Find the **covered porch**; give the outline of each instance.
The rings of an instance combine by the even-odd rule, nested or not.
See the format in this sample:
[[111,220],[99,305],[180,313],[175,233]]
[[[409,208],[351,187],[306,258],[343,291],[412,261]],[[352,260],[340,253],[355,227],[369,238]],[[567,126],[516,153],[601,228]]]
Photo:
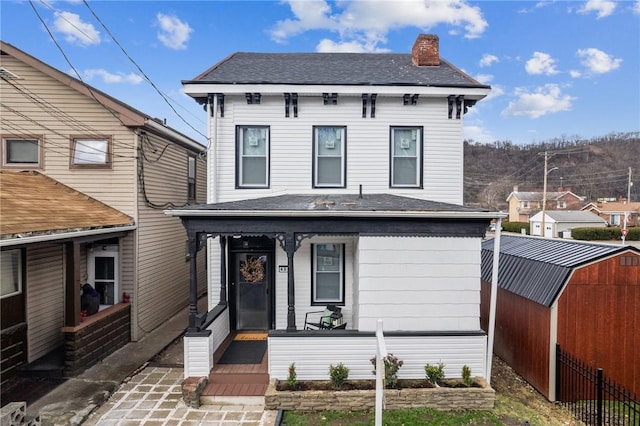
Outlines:
[[[424,377],[424,364],[444,362],[447,376],[459,377],[462,365],[469,365],[476,376],[484,376],[488,340],[479,325],[480,282],[480,242],[495,213],[449,204],[384,194],[354,195],[290,195],[196,206],[166,212],[181,218],[187,231],[191,274],[191,296],[189,326],[185,338],[185,377],[208,377],[214,366],[214,354],[233,333],[247,329],[268,330],[268,372],[270,378],[286,379],[290,363],[295,363],[299,380],[323,380],[327,378],[329,364],[341,362],[350,367],[350,378],[372,379],[370,360],[375,353],[375,325],[378,318],[383,318],[388,350],[406,362],[399,376],[405,378]],[[196,252],[208,243],[209,258],[217,261],[208,265],[219,277],[210,277],[208,312],[197,310]],[[305,330],[304,323],[306,313],[324,309],[328,304],[340,306],[346,327],[340,330]],[[336,265],[333,259],[327,259],[326,245],[340,246],[339,269],[340,287],[326,299],[318,287],[325,265]],[[242,280],[251,292],[259,287],[261,305],[252,297],[243,301]],[[257,259],[258,271],[243,278],[242,264]],[[257,306],[264,306],[264,314],[257,320],[244,314]]]

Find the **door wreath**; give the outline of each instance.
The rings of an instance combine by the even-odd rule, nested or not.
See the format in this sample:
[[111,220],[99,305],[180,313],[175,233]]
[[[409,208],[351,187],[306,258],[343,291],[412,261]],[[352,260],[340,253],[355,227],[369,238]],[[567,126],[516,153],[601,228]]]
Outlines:
[[244,260],[241,264],[240,271],[243,278],[246,282],[250,282],[254,283],[262,281],[264,278],[265,272],[263,262],[257,257]]

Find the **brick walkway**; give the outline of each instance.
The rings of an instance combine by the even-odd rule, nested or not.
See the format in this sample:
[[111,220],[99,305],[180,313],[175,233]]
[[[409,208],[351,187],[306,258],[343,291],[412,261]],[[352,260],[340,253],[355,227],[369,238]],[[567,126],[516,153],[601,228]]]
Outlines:
[[276,412],[264,410],[264,405],[243,405],[242,398],[238,398],[238,404],[223,405],[219,404],[204,405],[197,409],[187,407],[182,400],[181,387],[183,369],[179,368],[153,367],[146,367],[125,383],[107,401],[82,424],[89,426],[132,426],[136,425],[155,426],[183,425],[222,426],[240,425],[245,426],[266,426],[275,424]]

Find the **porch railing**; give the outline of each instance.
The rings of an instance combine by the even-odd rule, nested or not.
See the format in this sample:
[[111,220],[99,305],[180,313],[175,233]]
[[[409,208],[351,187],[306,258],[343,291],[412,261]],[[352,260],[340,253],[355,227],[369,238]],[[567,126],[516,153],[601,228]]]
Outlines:
[[556,399],[571,411],[575,417],[589,425],[623,425],[640,426],[640,403],[637,396],[605,377],[603,369],[599,368],[591,368],[565,352],[557,344],[556,349]]

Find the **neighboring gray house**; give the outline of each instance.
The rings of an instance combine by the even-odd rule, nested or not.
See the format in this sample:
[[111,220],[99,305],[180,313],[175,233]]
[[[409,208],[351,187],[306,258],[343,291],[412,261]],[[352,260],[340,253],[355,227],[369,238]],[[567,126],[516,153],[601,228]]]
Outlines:
[[[557,211],[546,211],[544,222],[545,231],[544,236],[549,237],[562,237],[567,238],[571,237],[571,230],[580,227],[607,227],[606,221],[595,214],[587,211]],[[542,236],[542,212],[540,212],[530,218],[530,223],[531,235],[536,236]]]
[[[383,320],[389,351],[405,361],[401,377],[424,377],[424,363],[444,362],[447,376],[459,376],[463,364],[471,366],[474,375],[486,376],[487,337],[480,327],[480,245],[490,221],[500,214],[463,206],[463,125],[466,109],[489,94],[490,86],[479,83],[440,57],[438,36],[419,35],[411,54],[303,53],[234,53],[184,85],[185,92],[206,106],[210,139],[208,204],[168,211],[184,221],[192,251],[205,239],[209,239],[209,314],[192,314],[185,343],[185,376],[209,376],[215,350],[231,335],[244,330],[268,330],[268,371],[271,378],[286,379],[289,365],[295,362],[299,379],[327,379],[329,364],[340,361],[350,368],[350,378],[372,378],[370,359],[375,353],[375,331],[378,318]],[[340,306],[346,330],[304,331],[305,314],[329,305]]]

